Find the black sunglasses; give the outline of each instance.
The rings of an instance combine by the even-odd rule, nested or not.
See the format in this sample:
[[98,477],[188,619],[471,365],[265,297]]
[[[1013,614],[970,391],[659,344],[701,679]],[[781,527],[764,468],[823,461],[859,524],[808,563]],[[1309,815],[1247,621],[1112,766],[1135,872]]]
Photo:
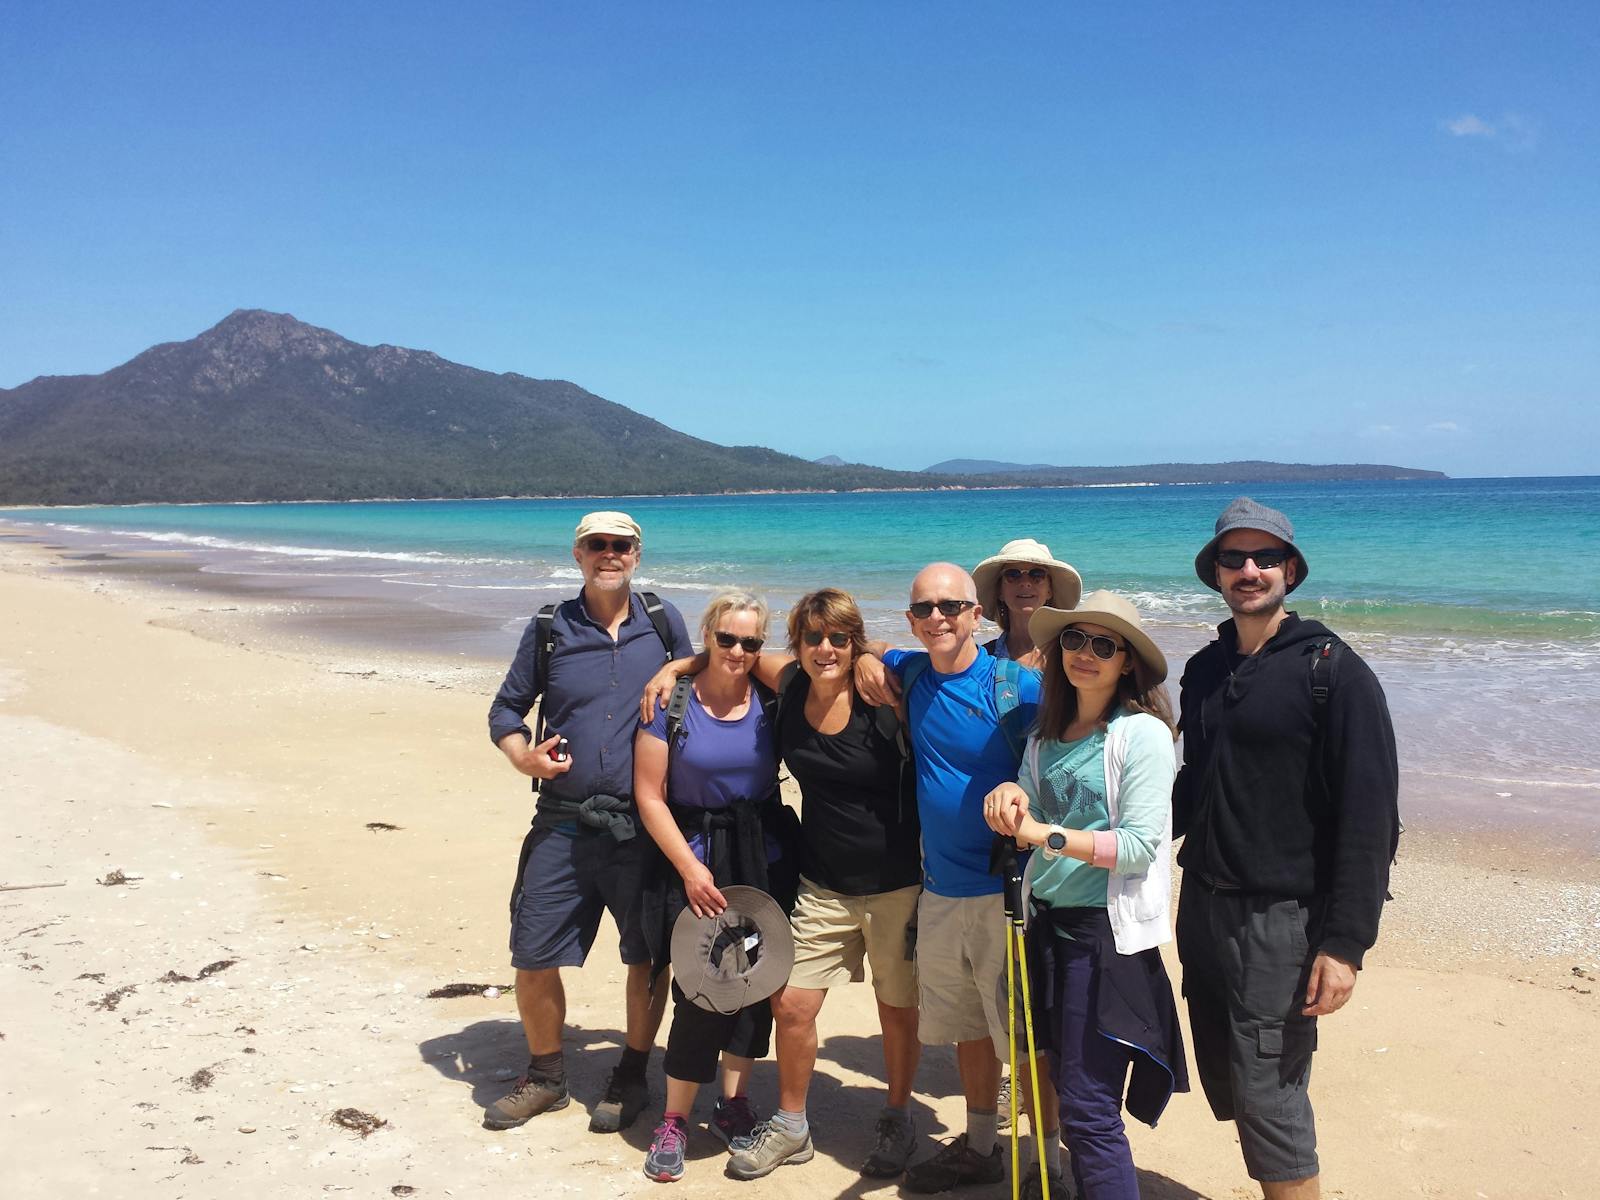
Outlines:
[[920,601],[911,603],[907,609],[914,618],[921,620],[931,616],[935,608],[945,617],[954,618],[969,609],[976,607],[976,600],[942,599],[937,601]]
[[731,633],[716,630],[713,635],[717,645],[724,650],[731,650],[737,645],[742,647],[747,654],[755,654],[760,651],[764,643],[764,639],[752,636],[746,637],[740,637]]
[[1038,567],[1026,569],[1012,567],[1004,569],[1001,573],[1003,579],[1014,583],[1019,581],[1025,577],[1034,582],[1041,582],[1048,578],[1049,573],[1047,569]]
[[1247,560],[1253,560],[1258,570],[1268,570],[1282,566],[1292,555],[1292,551],[1263,548],[1255,550],[1226,549],[1217,551],[1215,556],[1216,562],[1219,566],[1232,570],[1241,569]]
[[850,644],[852,639],[849,633],[839,631],[825,632],[818,630],[807,629],[801,635],[805,645],[813,647],[819,646],[825,637],[831,646],[840,650]]
[[619,555],[631,553],[635,547],[634,541],[629,538],[608,538],[597,536],[592,536],[584,540],[583,545],[590,553],[601,553],[608,549]]
[[1110,637],[1102,635],[1091,635],[1073,628],[1067,628],[1061,633],[1059,641],[1064,652],[1075,653],[1079,651],[1087,644],[1095,657],[1108,662],[1121,650],[1126,649],[1125,643],[1119,643]]

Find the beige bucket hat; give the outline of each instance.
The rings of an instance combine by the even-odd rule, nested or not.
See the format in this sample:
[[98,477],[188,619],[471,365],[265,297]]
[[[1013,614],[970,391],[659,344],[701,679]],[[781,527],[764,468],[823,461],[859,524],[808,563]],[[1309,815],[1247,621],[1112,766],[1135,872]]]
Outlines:
[[1099,590],[1082,597],[1078,608],[1069,611],[1047,606],[1036,609],[1029,622],[1029,632],[1036,646],[1048,646],[1069,624],[1092,623],[1112,630],[1124,639],[1152,673],[1156,682],[1164,682],[1168,670],[1164,655],[1144,630],[1138,611],[1130,601],[1109,591]]
[[999,583],[1002,570],[1010,564],[1043,566],[1049,570],[1051,583],[1051,605],[1064,608],[1076,607],[1082,591],[1082,581],[1078,572],[1070,565],[1054,558],[1046,545],[1029,537],[1007,542],[997,554],[982,561],[972,572],[978,600],[987,619],[998,622],[999,612]]

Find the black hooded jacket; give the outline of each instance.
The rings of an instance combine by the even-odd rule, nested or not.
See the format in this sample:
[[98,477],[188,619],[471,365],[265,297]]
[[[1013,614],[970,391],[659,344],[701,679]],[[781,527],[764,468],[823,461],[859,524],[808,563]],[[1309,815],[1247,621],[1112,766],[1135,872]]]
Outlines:
[[1174,837],[1185,837],[1177,862],[1213,885],[1236,887],[1247,893],[1322,899],[1312,926],[1313,947],[1358,966],[1375,940],[1399,830],[1396,746],[1386,700],[1374,673],[1348,646],[1342,646],[1330,696],[1319,718],[1311,693],[1311,655],[1331,634],[1319,621],[1301,621],[1292,611],[1256,655],[1240,656],[1234,621],[1221,624],[1218,638],[1189,659],[1179,687],[1184,760],[1174,788]]

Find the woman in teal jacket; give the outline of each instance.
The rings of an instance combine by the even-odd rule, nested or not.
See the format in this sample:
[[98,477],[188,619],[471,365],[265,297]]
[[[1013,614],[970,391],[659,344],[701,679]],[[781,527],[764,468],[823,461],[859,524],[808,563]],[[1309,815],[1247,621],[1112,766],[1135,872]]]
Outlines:
[[1163,686],[1167,666],[1131,603],[1107,591],[1086,595],[1076,610],[1039,608],[1028,622],[1036,646],[1045,648],[1043,695],[1037,732],[1029,739],[1018,784],[1003,784],[985,798],[985,816],[992,828],[1026,847],[1038,847],[1027,869],[1033,919],[1029,958],[1045,965],[1040,982],[1046,997],[1045,1026],[1077,1192],[1085,1200],[1139,1200],[1138,1184],[1122,1118],[1125,1091],[1129,1111],[1153,1125],[1173,1090],[1188,1090],[1182,1043],[1169,981],[1156,948],[1170,939],[1171,838],[1170,799],[1175,766],[1173,722]]

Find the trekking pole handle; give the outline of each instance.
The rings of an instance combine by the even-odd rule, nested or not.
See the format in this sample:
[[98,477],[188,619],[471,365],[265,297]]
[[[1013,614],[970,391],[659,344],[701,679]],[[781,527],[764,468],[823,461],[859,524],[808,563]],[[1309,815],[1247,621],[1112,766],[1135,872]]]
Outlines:
[[996,835],[990,858],[990,873],[1000,875],[1003,881],[1003,897],[1005,913],[1009,923],[1014,926],[1020,926],[1023,922],[1023,910],[1022,893],[1023,873],[1019,854],[1012,839],[1004,835]]

